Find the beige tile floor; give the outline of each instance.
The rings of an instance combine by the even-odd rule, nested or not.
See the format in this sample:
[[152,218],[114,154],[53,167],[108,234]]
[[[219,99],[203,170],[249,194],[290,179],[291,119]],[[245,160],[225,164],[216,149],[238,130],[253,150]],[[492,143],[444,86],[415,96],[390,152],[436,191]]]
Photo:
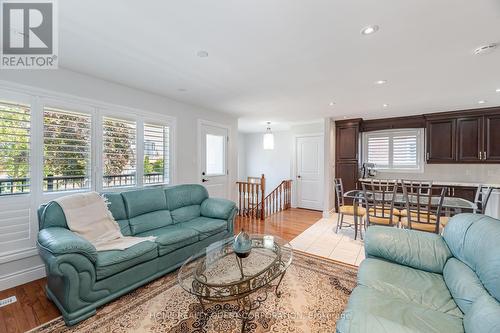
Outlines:
[[[323,218],[310,227],[290,242],[294,249],[354,265],[359,266],[360,262],[365,258],[364,245],[358,234],[358,239],[354,240],[354,229],[346,227],[335,233],[337,218],[335,213],[329,218]],[[352,217],[344,216],[345,221],[352,222]]]

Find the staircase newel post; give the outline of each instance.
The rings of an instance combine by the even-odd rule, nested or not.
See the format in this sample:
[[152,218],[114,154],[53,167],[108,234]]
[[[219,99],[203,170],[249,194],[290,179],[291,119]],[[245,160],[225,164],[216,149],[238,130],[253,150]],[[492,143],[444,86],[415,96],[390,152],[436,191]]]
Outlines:
[[261,206],[260,215],[260,219],[263,220],[265,219],[265,178],[263,173],[261,176]]

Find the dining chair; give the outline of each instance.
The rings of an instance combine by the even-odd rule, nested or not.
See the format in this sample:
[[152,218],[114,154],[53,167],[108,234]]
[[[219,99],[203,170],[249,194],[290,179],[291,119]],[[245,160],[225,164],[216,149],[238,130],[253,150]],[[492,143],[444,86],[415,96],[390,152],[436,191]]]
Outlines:
[[370,181],[363,181],[362,184],[366,208],[365,221],[365,226],[375,225],[398,226],[400,211],[394,207],[394,204],[398,187],[399,186],[397,181],[389,180],[372,180]]
[[[344,201],[344,192],[343,183],[341,178],[335,178],[334,181],[335,191],[337,202],[337,208],[338,206],[337,215],[337,219],[336,234],[341,229],[344,224],[349,227],[354,226],[350,223],[345,223],[344,220],[345,215],[356,217],[358,217],[361,222],[363,217],[366,212],[365,208],[361,205],[357,205],[356,210],[354,205],[346,205]],[[361,227],[362,223],[359,223]]]
[[474,202],[476,206],[474,210],[475,215],[476,214],[484,214],[492,192],[493,188],[489,186],[481,185],[479,185],[476,191],[475,200]]
[[[472,212],[475,214],[485,214],[486,208],[490,198],[493,188],[488,186],[483,185],[479,185],[477,188],[474,201],[475,207]],[[442,229],[446,226],[450,218],[450,217],[446,216],[442,216],[440,224]]]
[[[424,180],[403,180],[402,178],[401,183],[401,184],[402,189],[404,185],[409,185],[411,189],[412,188],[418,189],[417,188],[422,192],[420,193],[429,193],[429,191],[432,187],[433,183],[432,181]],[[407,210],[404,208],[400,210],[400,218],[406,218],[408,214],[407,215]],[[406,206],[406,202],[405,201],[404,206]]]
[[407,183],[403,185],[403,193],[406,204],[406,216],[402,219],[401,223],[403,227],[409,229],[436,233],[439,234],[441,216],[446,187],[438,187]]

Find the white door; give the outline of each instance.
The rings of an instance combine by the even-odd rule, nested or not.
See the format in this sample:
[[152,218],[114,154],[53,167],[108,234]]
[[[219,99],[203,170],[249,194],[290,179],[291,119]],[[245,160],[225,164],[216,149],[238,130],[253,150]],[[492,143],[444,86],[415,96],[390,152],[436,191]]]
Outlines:
[[296,138],[296,167],[297,201],[297,207],[318,210],[323,210],[323,161],[324,155],[323,144],[323,136],[319,135],[317,136],[305,136]]
[[200,140],[200,181],[208,190],[210,197],[215,197],[228,198],[228,176],[227,163],[228,139],[229,129],[209,123],[200,122],[199,130]]

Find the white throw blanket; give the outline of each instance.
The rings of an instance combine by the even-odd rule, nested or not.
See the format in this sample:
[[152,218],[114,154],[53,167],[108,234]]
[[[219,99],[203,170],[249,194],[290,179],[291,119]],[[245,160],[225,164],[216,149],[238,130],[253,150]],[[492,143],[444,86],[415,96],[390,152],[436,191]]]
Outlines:
[[141,242],[148,241],[154,241],[157,237],[137,237],[123,236],[119,226],[108,209],[105,200],[96,192],[85,193],[70,195],[55,200],[61,207],[65,215],[69,229],[90,242],[98,251],[119,250],[123,250]]

